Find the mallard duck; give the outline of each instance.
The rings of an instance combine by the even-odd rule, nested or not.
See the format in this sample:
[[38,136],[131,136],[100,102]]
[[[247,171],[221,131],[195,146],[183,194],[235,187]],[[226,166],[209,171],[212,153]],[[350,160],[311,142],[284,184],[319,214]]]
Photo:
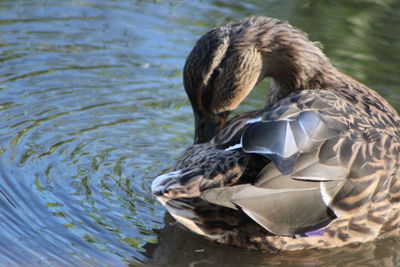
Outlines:
[[[374,91],[337,70],[323,53],[317,44],[310,42],[305,33],[278,19],[263,17],[252,17],[212,30],[199,39],[188,57],[184,67],[184,86],[193,108],[195,120],[195,140],[193,146],[187,149],[170,171],[156,178],[152,184],[152,193],[180,223],[195,232],[220,243],[261,250],[295,250],[309,248],[328,248],[369,241],[398,234],[400,228],[399,129],[400,118],[392,106]],[[258,83],[266,77],[273,79],[265,105],[262,109],[242,114],[228,120],[229,115]]]

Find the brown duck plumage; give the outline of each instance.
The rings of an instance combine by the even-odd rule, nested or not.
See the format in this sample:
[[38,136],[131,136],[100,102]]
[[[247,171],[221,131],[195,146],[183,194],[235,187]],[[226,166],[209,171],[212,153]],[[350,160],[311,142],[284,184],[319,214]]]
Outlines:
[[[210,31],[199,40],[188,57],[184,70],[184,84],[195,114],[195,144],[185,152],[171,172],[160,176],[153,182],[152,192],[176,219],[193,231],[221,243],[254,249],[273,250],[293,250],[307,248],[325,248],[372,240],[399,233],[400,224],[400,204],[399,153],[400,147],[399,116],[393,108],[374,91],[336,70],[318,47],[307,39],[304,33],[279,20],[265,17],[253,17]],[[264,77],[271,77],[273,82],[265,107],[260,110],[242,114],[228,121],[227,116]]]

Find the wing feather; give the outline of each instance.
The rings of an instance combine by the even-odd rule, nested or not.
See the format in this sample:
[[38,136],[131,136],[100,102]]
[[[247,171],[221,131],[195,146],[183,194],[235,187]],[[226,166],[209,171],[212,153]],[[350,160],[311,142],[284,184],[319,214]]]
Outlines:
[[271,160],[260,172],[253,183],[236,187],[215,189],[205,197],[213,203],[242,209],[248,216],[274,234],[291,235],[317,229],[337,216],[348,214],[353,209],[364,208],[366,201],[372,197],[365,190],[372,188],[376,182],[359,183],[355,179],[372,179],[383,165],[376,164],[384,155],[388,141],[385,135],[374,129],[368,135],[365,131],[368,120],[355,124],[353,117],[365,117],[357,113],[362,112],[346,100],[328,91],[313,91],[292,96],[296,101],[285,99],[277,103],[262,115],[262,119],[252,122],[244,131],[241,138],[243,152],[262,155]]

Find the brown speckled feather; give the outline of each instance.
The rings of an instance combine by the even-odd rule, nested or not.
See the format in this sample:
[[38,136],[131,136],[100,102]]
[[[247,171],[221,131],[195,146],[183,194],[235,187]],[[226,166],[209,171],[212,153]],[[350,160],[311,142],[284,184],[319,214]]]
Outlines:
[[[201,38],[188,58],[185,68],[185,88],[193,105],[196,118],[196,143],[186,151],[171,172],[160,176],[153,182],[152,191],[176,219],[193,231],[221,243],[262,250],[294,250],[308,248],[326,248],[367,241],[398,234],[400,227],[400,203],[399,154],[400,146],[399,117],[396,111],[374,91],[336,70],[318,47],[308,40],[302,32],[281,21],[262,17],[253,17],[212,31]],[[267,76],[272,77],[274,81],[264,109],[242,114],[225,123],[224,118],[245,97],[255,84]],[[209,137],[213,129],[220,129],[213,138]]]

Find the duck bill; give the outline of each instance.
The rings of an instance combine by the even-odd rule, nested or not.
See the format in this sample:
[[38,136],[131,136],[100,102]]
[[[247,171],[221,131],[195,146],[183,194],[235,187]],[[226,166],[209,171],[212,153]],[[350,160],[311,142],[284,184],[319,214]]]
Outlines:
[[217,114],[200,115],[195,112],[194,116],[195,118],[195,135],[194,144],[197,144],[209,142],[225,125],[229,112],[229,111]]

